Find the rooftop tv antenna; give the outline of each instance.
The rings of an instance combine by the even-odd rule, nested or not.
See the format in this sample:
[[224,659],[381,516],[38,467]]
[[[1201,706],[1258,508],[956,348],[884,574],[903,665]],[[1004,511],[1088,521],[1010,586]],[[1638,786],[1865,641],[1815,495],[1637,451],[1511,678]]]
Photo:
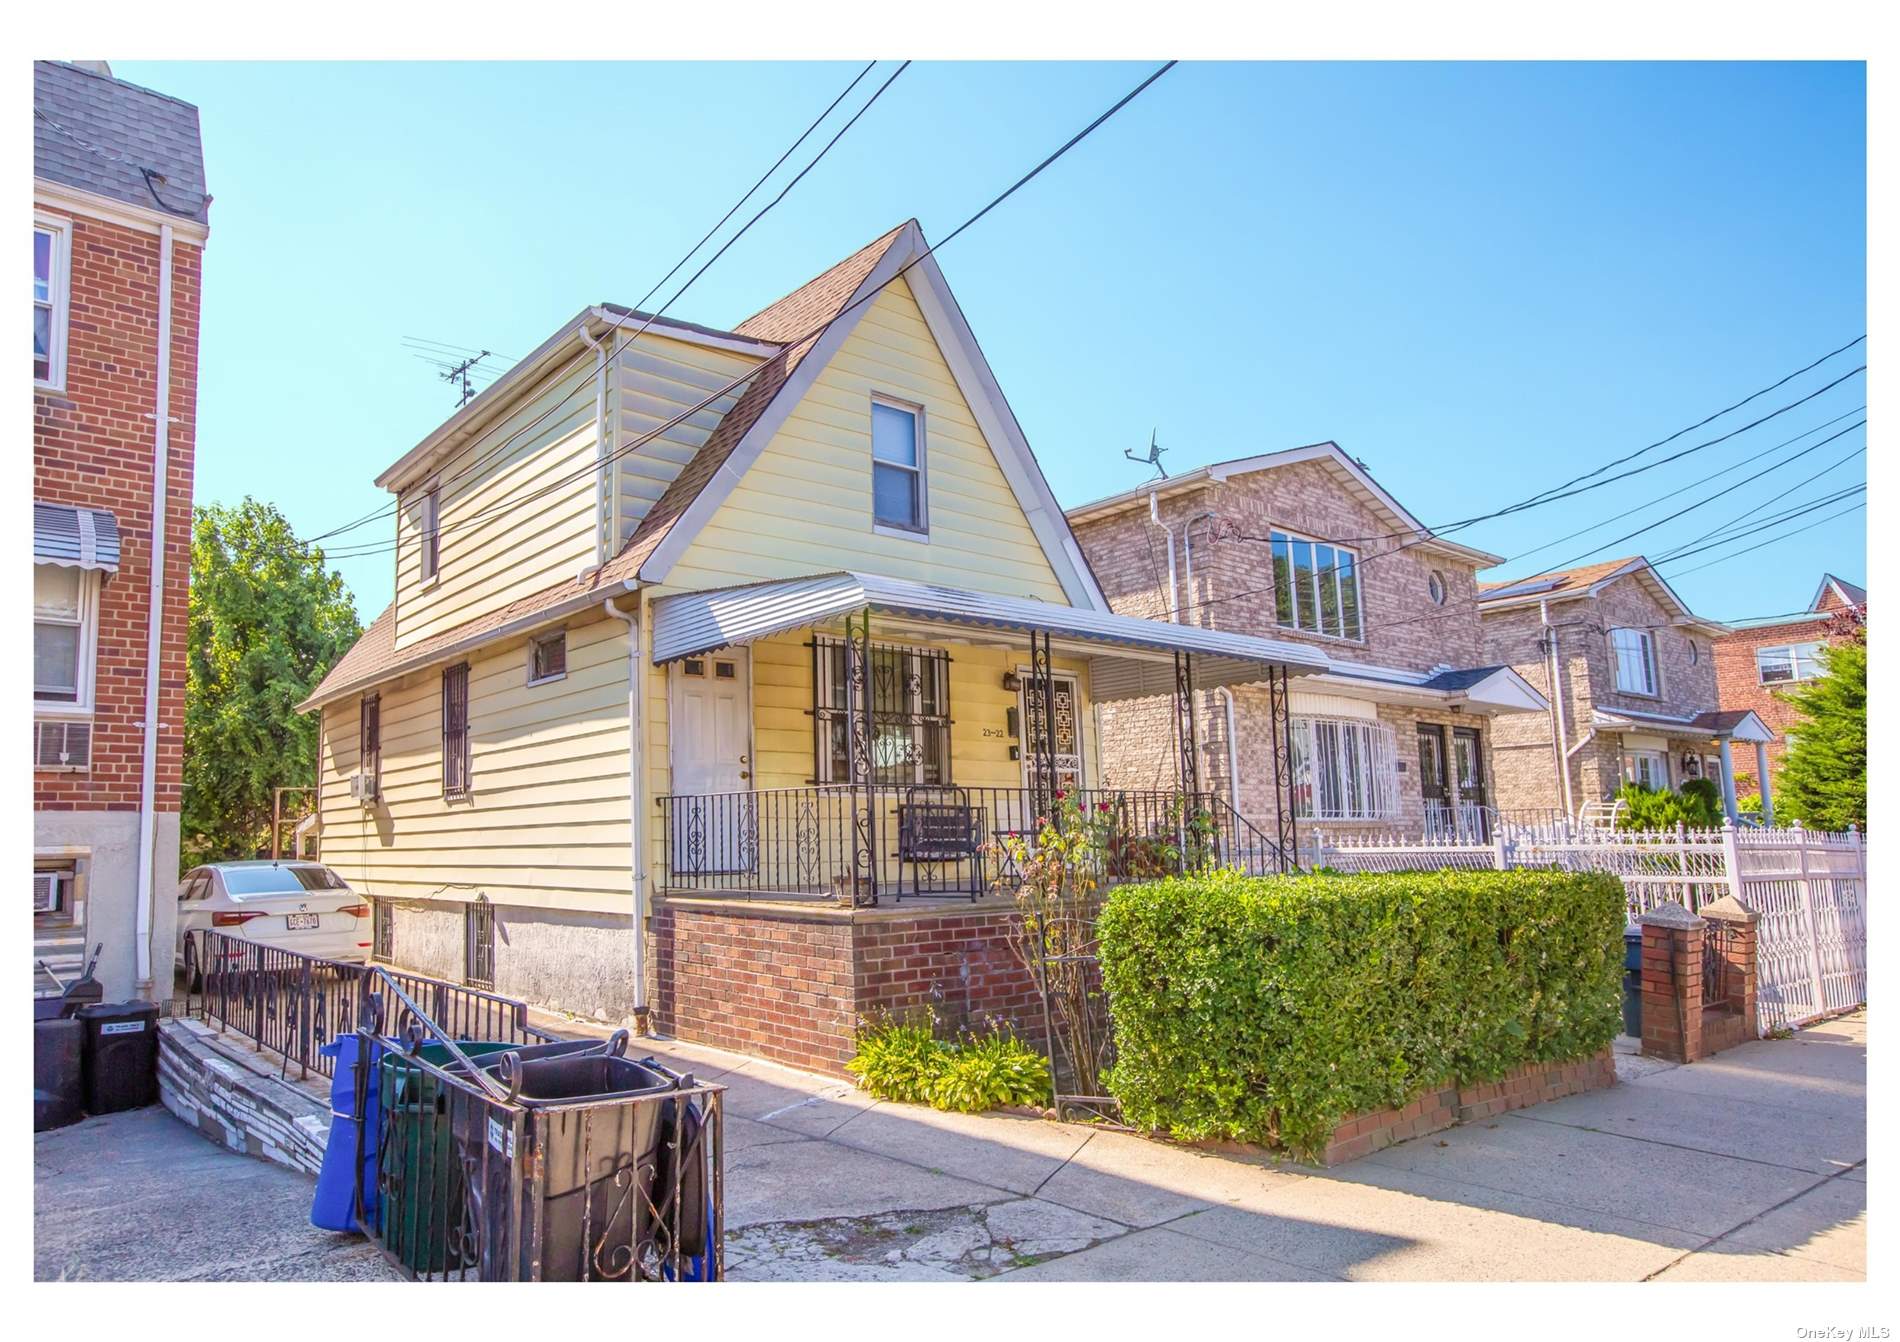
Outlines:
[[1166,449],[1159,447],[1157,439],[1158,429],[1151,429],[1151,439],[1147,457],[1140,456],[1129,449],[1124,449],[1124,456],[1128,459],[1152,467],[1161,479],[1169,478],[1166,469],[1161,465],[1160,456]]
[[449,366],[439,373],[439,377],[452,385],[459,384],[457,407],[465,406],[476,395],[476,389],[471,385],[469,373],[483,359],[490,357],[490,351],[482,350]]

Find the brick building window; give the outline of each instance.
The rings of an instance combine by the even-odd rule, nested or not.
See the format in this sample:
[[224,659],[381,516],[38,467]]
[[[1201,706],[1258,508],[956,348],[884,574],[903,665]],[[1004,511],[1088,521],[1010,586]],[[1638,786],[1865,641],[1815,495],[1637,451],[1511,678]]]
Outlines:
[[1274,529],[1270,535],[1274,585],[1276,622],[1283,627],[1356,640],[1363,638],[1362,607],[1357,579],[1357,557],[1355,551]]
[[96,583],[90,571],[58,564],[42,563],[34,567],[34,698],[36,705],[85,710],[91,706]]
[[442,747],[444,796],[451,799],[466,798],[470,785],[470,756],[468,690],[468,664],[462,663],[444,670],[442,682]]
[[1391,818],[1397,813],[1398,793],[1395,735],[1388,725],[1371,721],[1317,717],[1295,717],[1290,722],[1296,812],[1302,818],[1318,820],[1378,820]]
[[34,235],[34,279],[33,302],[34,344],[34,384],[54,390],[63,389],[66,357],[70,251],[70,222],[56,217],[36,216]]
[[1755,656],[1759,681],[1763,685],[1802,681],[1819,678],[1823,673],[1819,652],[1825,645],[1821,640],[1757,649]]
[[1660,696],[1660,678],[1654,638],[1648,630],[1629,628],[1618,628],[1610,631],[1609,638],[1615,665],[1616,688],[1621,692],[1651,697]]

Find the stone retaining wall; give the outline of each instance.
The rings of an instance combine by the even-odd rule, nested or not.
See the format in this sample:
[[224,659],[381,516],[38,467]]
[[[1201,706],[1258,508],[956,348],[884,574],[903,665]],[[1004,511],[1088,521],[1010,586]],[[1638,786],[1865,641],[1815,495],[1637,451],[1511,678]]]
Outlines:
[[267,1063],[275,1055],[257,1054],[196,1020],[176,1018],[160,1022],[158,1064],[161,1102],[175,1116],[226,1148],[314,1175],[320,1170],[330,1124],[330,1110],[325,1098],[329,1079],[314,1076],[309,1087],[279,1078]]

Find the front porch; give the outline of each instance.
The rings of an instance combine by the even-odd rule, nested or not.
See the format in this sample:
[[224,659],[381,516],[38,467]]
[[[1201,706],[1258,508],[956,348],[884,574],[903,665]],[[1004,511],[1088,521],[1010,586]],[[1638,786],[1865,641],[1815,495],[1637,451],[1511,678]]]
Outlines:
[[[1202,781],[1196,689],[1252,684],[1264,686],[1273,709],[1272,755],[1289,760],[1288,682],[1328,667],[1324,652],[1264,639],[861,574],[843,573],[660,597],[653,605],[651,660],[666,682],[650,699],[667,752],[666,786],[656,789],[649,865],[658,895],[871,906],[900,900],[973,901],[1010,877],[1019,851],[1072,805],[1089,826],[1102,882],[1149,878],[1213,862],[1261,873],[1294,868],[1300,827],[1290,777],[1268,824],[1252,823]],[[1096,706],[1140,699],[1167,712],[1153,724],[1166,737],[1173,776],[1149,788],[1101,787]]]

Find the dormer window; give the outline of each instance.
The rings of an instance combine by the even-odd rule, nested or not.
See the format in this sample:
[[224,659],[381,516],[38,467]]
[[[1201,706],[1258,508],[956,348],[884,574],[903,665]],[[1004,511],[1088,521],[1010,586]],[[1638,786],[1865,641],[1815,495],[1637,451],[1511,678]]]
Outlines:
[[911,533],[926,533],[923,418],[921,408],[879,398],[872,402],[872,477],[875,526]]

